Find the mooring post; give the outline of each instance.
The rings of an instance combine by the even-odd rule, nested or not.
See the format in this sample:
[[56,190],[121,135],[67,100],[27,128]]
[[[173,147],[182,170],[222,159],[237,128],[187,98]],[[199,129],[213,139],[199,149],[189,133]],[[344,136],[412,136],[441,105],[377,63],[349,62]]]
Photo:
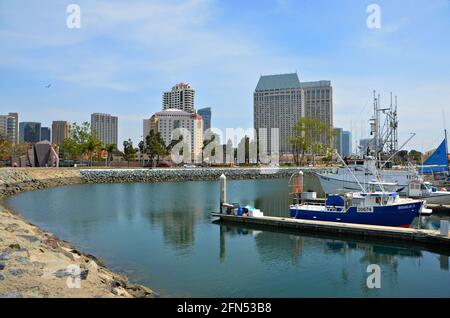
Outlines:
[[227,199],[226,198],[226,177],[223,173],[220,177],[220,213],[222,213],[223,204],[226,203]]
[[440,220],[440,235],[444,236],[448,236],[449,234],[449,221],[447,220]]
[[298,203],[302,203],[303,183],[303,173],[300,169],[300,171],[294,175],[293,180],[293,191],[294,201],[296,200],[297,202],[293,202],[293,204]]

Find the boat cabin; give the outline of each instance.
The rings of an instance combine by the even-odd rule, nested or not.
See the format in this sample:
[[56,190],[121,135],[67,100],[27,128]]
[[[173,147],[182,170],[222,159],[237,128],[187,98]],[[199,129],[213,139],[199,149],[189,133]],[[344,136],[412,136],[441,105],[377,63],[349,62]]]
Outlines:
[[327,196],[325,203],[327,210],[332,211],[347,211],[351,207],[357,207],[359,213],[364,211],[371,212],[373,207],[378,206],[382,206],[391,205],[399,202],[399,197],[398,193],[394,192],[375,192],[371,193],[361,192],[349,192],[344,195],[340,195],[332,194]]
[[368,192],[385,192],[383,191],[390,192],[396,192],[399,186],[397,182],[383,182],[375,180],[372,180],[372,181],[368,183]]
[[437,192],[437,188],[433,186],[430,182],[423,182],[423,181],[419,179],[414,179],[416,180],[411,180],[409,184],[409,191],[408,195],[411,197],[420,197],[428,195],[433,192]]

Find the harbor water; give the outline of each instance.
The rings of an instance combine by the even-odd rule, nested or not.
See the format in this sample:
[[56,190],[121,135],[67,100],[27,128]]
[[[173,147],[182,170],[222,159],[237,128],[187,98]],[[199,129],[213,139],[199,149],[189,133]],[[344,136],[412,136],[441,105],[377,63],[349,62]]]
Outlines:
[[[69,242],[85,252],[101,258],[110,269],[127,274],[131,281],[149,286],[163,297],[183,296],[192,297],[419,297],[450,297],[449,252],[411,245],[316,235],[214,222],[208,214],[219,209],[219,182],[197,181],[174,183],[96,184],[74,185],[18,194],[8,199],[5,203],[31,222]],[[255,206],[267,215],[288,217],[289,195],[288,179],[228,181],[228,201]],[[366,283],[368,277],[367,266],[375,263],[381,267],[381,288],[369,288]],[[440,219],[449,219],[449,216],[436,215],[415,221],[427,227],[438,227]],[[318,190],[314,180],[306,180],[306,190]]]

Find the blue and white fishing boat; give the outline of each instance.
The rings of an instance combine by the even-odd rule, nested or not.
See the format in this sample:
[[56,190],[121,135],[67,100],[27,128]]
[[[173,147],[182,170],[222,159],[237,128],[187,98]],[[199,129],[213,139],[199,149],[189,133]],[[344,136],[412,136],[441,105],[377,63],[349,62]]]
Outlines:
[[[290,207],[290,217],[298,219],[313,220],[346,223],[365,224],[372,225],[402,227],[409,227],[417,215],[424,214],[430,214],[432,211],[426,208],[424,200],[416,199],[400,199],[398,192],[386,191],[382,182],[370,182],[367,188],[363,187],[359,181],[351,170],[337,153],[336,153],[362,191],[347,191],[342,194],[327,194],[325,203],[309,202],[307,201],[298,203],[294,202]],[[297,195],[302,192],[303,184],[303,173],[301,172],[291,177],[293,184],[293,194]]]
[[290,214],[292,218],[300,219],[347,223],[363,224],[400,227],[409,227],[415,218],[421,211],[424,207],[424,200],[406,200],[400,199],[398,193],[394,192],[380,192],[371,193],[365,192],[348,192],[343,195],[335,194],[328,195],[324,204],[310,203],[306,203],[294,204],[290,206]]

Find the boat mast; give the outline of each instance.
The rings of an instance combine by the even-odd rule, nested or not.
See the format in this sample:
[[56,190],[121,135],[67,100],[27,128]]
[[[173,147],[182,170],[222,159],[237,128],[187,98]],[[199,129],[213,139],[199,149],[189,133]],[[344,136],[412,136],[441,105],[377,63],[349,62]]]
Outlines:
[[[371,129],[370,133],[373,137],[372,142],[373,151],[374,151],[376,157],[378,157],[379,139],[379,129],[378,110],[376,92],[374,89],[373,94],[373,112],[374,110],[373,116],[370,120],[370,125]],[[369,149],[370,147],[370,142],[369,144]]]
[[[378,95],[374,89],[373,94],[373,115],[370,121],[370,133],[373,137],[371,141],[371,151],[377,160],[381,162],[382,157],[384,154],[391,156],[398,151],[398,129],[397,96],[395,96],[395,102],[394,104],[392,91],[390,94],[390,106],[382,109],[380,101],[381,99],[379,93]],[[385,119],[383,119],[383,126],[381,126],[381,113],[385,114]]]
[[[446,150],[445,154],[447,157],[448,159],[448,143],[447,134],[447,130],[446,128],[444,129],[445,135],[445,148]],[[447,163],[447,172],[449,172],[450,168],[449,170],[448,161]]]
[[398,128],[397,105],[397,96],[395,96],[395,102],[394,119],[394,148],[395,146],[394,150],[397,151],[398,151]]
[[[448,145],[447,132],[446,123],[445,112],[443,109],[442,113],[443,112],[444,127],[445,143],[445,154],[447,157],[448,158]],[[447,161],[447,173],[448,171],[449,173],[450,169],[448,165],[448,159]]]

